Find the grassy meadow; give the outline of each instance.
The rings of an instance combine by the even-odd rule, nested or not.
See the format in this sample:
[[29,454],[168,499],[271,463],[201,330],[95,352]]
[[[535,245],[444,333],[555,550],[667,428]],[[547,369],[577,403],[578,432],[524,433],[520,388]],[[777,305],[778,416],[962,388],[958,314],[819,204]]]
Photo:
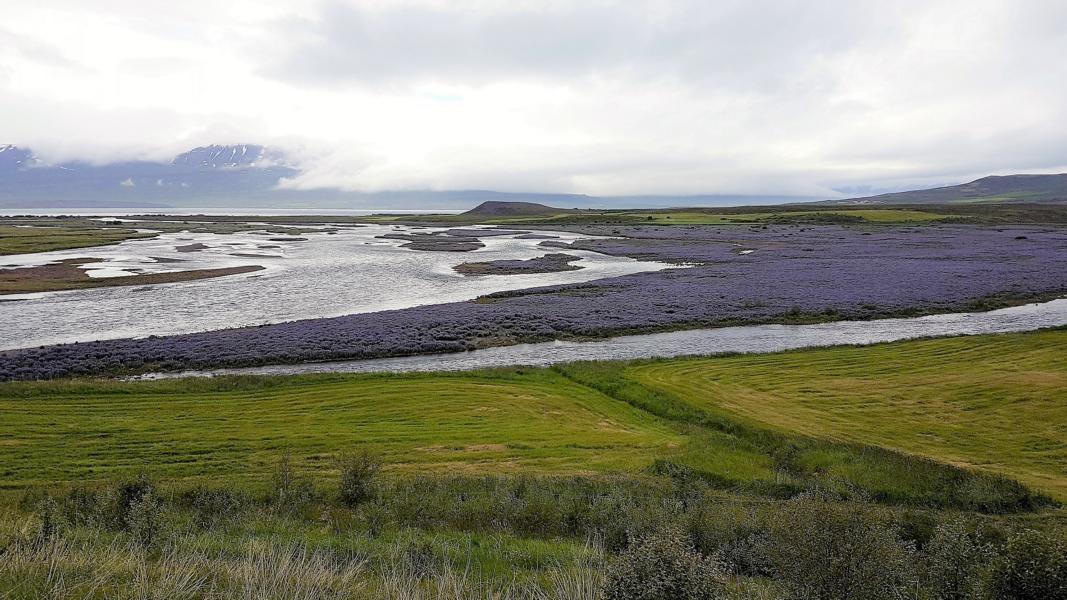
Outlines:
[[[1067,329],[1034,333],[937,339],[769,354],[624,362],[600,362],[455,373],[202,378],[158,381],[66,380],[1,384],[0,598],[576,598],[673,598],[698,589],[697,598],[791,598],[893,599],[1057,597],[1067,589],[1067,525],[1056,499],[1063,499],[1064,384]],[[644,573],[660,574],[652,589]]]
[[866,347],[807,350],[775,354],[626,362],[577,363],[548,368],[501,369],[461,373],[244,377],[150,381],[70,380],[0,384],[0,442],[9,457],[3,467],[3,487],[9,490],[69,482],[102,481],[147,470],[166,480],[206,481],[222,477],[235,482],[260,480],[284,452],[317,477],[332,477],[331,457],[342,450],[367,450],[381,457],[391,473],[543,474],[647,473],[681,468],[693,471],[722,489],[780,498],[814,485],[862,492],[884,502],[1010,511],[1034,501],[1015,479],[1044,494],[1067,499],[1065,382],[1067,378],[1067,330],[1023,334],[912,341]]
[[312,469],[330,467],[330,457],[340,450],[356,448],[372,451],[398,471],[576,473],[638,470],[647,465],[649,456],[671,455],[687,441],[665,421],[545,370],[452,374],[321,376],[282,378],[237,378],[118,383],[101,381],[7,384],[0,389],[0,409],[7,417],[0,427],[0,441],[9,459],[3,468],[4,487],[21,488],[35,484],[106,479],[147,469],[167,479],[260,479],[285,451]]
[[625,375],[651,388],[664,391],[691,404],[787,432],[888,447],[960,465],[1002,474],[1067,500],[1067,330],[974,338],[962,337],[887,344],[858,348],[843,347],[777,354],[659,361],[631,366]]

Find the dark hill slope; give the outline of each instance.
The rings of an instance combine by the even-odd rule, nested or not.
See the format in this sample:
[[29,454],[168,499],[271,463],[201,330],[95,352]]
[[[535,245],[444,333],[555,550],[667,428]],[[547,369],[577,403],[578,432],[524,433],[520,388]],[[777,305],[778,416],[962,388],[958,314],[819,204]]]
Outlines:
[[885,194],[868,197],[829,201],[835,204],[935,204],[971,202],[1067,202],[1067,174],[1021,174],[1004,176],[989,176],[965,184],[929,189]]
[[569,210],[550,207],[542,204],[527,202],[493,201],[487,201],[462,214],[466,216],[490,217],[549,216],[569,212]]

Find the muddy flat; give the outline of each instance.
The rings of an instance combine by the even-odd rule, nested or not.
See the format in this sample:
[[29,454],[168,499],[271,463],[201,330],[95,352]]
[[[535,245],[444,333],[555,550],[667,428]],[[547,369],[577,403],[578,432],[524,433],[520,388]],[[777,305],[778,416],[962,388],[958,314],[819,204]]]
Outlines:
[[211,278],[263,270],[263,266],[255,265],[221,268],[192,270],[166,273],[155,273],[116,277],[98,278],[90,277],[86,270],[78,268],[82,265],[100,261],[95,258],[72,258],[41,266],[7,269],[0,270],[0,295],[56,291],[104,287],[160,284]]

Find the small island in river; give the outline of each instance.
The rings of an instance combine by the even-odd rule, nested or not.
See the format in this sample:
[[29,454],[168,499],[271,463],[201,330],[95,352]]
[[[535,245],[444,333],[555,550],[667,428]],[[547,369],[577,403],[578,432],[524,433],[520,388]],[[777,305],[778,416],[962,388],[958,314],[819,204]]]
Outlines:
[[577,256],[561,253],[552,253],[540,257],[524,260],[501,260],[481,262],[468,262],[455,266],[454,270],[465,275],[498,275],[533,274],[572,271],[581,269],[582,267],[570,264],[582,258]]
[[404,240],[408,241],[400,246],[412,250],[425,251],[450,252],[467,252],[479,249],[485,246],[477,237],[456,236],[439,233],[390,233],[375,237],[382,239]]

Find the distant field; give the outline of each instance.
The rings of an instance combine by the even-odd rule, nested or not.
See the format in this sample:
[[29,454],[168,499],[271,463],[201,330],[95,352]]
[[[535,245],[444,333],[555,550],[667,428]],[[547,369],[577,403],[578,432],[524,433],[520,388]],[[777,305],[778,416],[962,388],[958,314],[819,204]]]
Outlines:
[[341,450],[364,449],[380,454],[394,469],[451,472],[533,472],[578,473],[637,470],[646,467],[654,456],[669,455],[686,442],[667,422],[570,381],[551,371],[537,370],[524,374],[365,376],[182,381],[12,384],[0,387],[0,447],[5,457],[0,470],[2,485],[11,488],[46,482],[98,480],[147,469],[163,478],[263,478],[286,450],[310,468],[330,468],[330,458]]
[[518,227],[522,225],[585,224],[608,223],[623,225],[720,225],[754,223],[805,223],[809,222],[828,223],[877,223],[881,224],[922,223],[945,219],[948,214],[908,207],[863,208],[762,206],[757,207],[703,208],[682,208],[655,210],[590,209],[577,212],[562,212],[555,214],[487,217],[479,215],[456,214],[442,215],[372,215],[361,219],[370,222],[415,221],[419,222],[510,225]]
[[[836,209],[832,208],[804,210],[762,210],[758,212],[739,212],[735,209],[676,209],[657,211],[588,211],[580,213],[563,213],[552,216],[530,216],[493,218],[483,222],[491,224],[570,224],[608,222],[621,224],[696,225],[717,225],[782,222],[871,223],[889,224],[896,223],[923,223],[944,219],[947,215],[921,210],[889,208],[871,209]],[[462,215],[452,215],[440,220],[470,221],[469,217]]]
[[955,338],[887,344],[862,348],[840,348],[723,358],[670,360],[635,365],[625,371],[626,376],[654,389],[664,391],[695,406],[734,415],[789,432],[884,446],[1005,475],[1067,499],[1067,331],[1057,330],[1026,334]]
[[66,225],[23,227],[0,224],[0,255],[33,253],[113,244],[129,239],[146,238],[155,237],[150,233],[139,233],[132,229],[108,227],[96,227],[81,225]]
[[666,212],[636,213],[625,213],[642,218],[649,223],[662,224],[720,224],[788,221],[795,220],[800,221],[817,217],[831,220],[838,216],[842,221],[854,219],[858,222],[879,223],[897,223],[928,222],[944,218],[944,215],[924,211],[899,209],[850,209],[848,210],[819,210],[730,214],[711,211],[703,212],[670,211]]

